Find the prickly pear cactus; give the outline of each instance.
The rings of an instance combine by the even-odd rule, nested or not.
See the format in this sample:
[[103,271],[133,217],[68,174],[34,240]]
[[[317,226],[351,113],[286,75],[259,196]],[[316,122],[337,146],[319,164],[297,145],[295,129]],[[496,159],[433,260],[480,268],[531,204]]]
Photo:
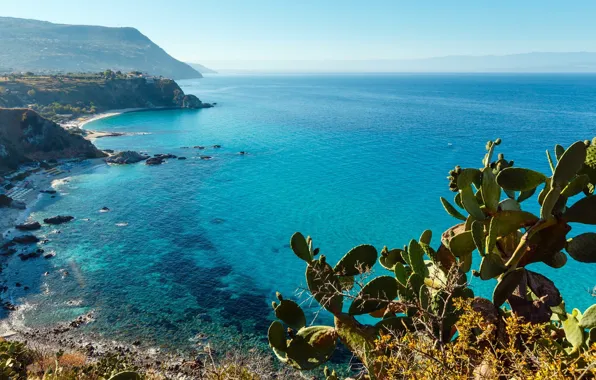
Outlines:
[[[494,316],[505,313],[503,307],[532,323],[550,322],[566,336],[565,346],[571,352],[582,350],[596,340],[596,304],[582,313],[578,310],[568,313],[560,293],[553,282],[543,275],[527,269],[528,264],[540,262],[557,269],[564,267],[569,257],[583,263],[596,263],[596,231],[570,237],[571,223],[596,225],[596,137],[591,141],[579,141],[566,148],[557,144],[553,154],[547,150],[547,161],[552,171],[546,174],[527,168],[517,167],[502,154],[493,157],[502,139],[487,142],[481,168],[463,168],[459,166],[449,172],[449,190],[456,193],[453,203],[444,198],[440,199],[445,211],[457,220],[456,224],[441,234],[434,248],[431,230],[424,231],[418,240],[413,239],[400,249],[384,247],[378,256],[376,248],[370,245],[360,245],[349,251],[335,266],[331,266],[324,255],[316,259],[320,249],[313,247],[312,239],[297,232],[291,239],[291,247],[295,254],[306,263],[306,283],[313,298],[334,317],[334,326],[307,326],[305,314],[297,303],[279,296],[273,307],[277,320],[272,323],[268,334],[271,347],[280,360],[302,370],[316,368],[328,360],[339,341],[355,354],[366,367],[371,378],[383,379],[385,375],[379,357],[384,353],[375,351],[375,340],[387,332],[398,334],[416,330],[415,317],[431,328],[439,344],[449,344],[456,335],[460,313],[454,299],[474,299],[473,303]],[[467,286],[469,273],[483,280],[497,280],[491,300],[478,297]],[[523,210],[524,202],[536,199],[540,207],[539,216]],[[379,321],[373,324],[362,324],[354,317],[367,314]],[[337,375],[325,368],[325,378],[337,380]],[[381,274],[370,276],[378,260]],[[473,256],[479,256],[479,267],[472,268]]]

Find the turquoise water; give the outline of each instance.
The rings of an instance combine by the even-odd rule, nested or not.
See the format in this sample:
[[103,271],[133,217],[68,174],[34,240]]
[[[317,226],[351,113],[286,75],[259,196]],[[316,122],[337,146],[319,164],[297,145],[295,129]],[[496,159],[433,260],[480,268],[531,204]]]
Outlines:
[[[130,136],[97,140],[99,148],[143,150],[152,153],[171,153],[189,158],[185,161],[172,160],[161,166],[100,167],[58,187],[61,195],[54,201],[43,200],[32,216],[37,219],[58,214],[71,214],[78,219],[59,228],[60,234],[43,231],[50,240],[44,249],[57,251],[53,260],[11,261],[3,276],[32,287],[29,292],[11,288],[10,295],[26,305],[16,318],[31,326],[71,319],[84,312],[95,309],[97,321],[85,328],[119,339],[138,339],[169,347],[186,348],[198,332],[219,340],[252,336],[261,342],[272,317],[270,304],[277,289],[290,298],[304,283],[304,266],[290,251],[288,241],[294,230],[309,234],[332,262],[357,244],[400,247],[429,227],[435,232],[435,246],[441,232],[456,222],[441,209],[439,196],[452,197],[445,176],[456,165],[479,167],[486,140],[503,137],[502,151],[518,165],[547,171],[544,149],[596,136],[596,76],[484,75],[282,75],[276,76],[211,76],[201,80],[180,82],[184,90],[218,106],[210,110],[131,113],[94,122],[87,128],[105,131],[137,132]],[[570,304],[585,308],[594,301],[587,291],[596,285],[596,268],[570,262],[562,271],[547,270]],[[478,292],[488,296],[492,283],[473,283]],[[221,144],[223,148],[201,151],[182,147]],[[201,154],[214,156],[213,160],[199,160]],[[311,317],[318,309],[306,305]],[[113,211],[98,213],[104,205]]]

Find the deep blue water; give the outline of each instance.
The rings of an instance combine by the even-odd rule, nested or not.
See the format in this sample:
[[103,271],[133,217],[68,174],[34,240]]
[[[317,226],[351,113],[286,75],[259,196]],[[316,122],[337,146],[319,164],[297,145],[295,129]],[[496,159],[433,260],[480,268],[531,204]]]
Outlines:
[[[180,82],[184,90],[218,106],[214,109],[133,113],[93,122],[88,129],[144,133],[96,141],[100,148],[143,150],[152,153],[171,153],[189,157],[186,161],[172,160],[160,167],[143,166],[101,167],[58,187],[62,195],[54,202],[42,201],[32,216],[36,219],[58,214],[73,214],[78,220],[60,227],[61,235],[45,232],[50,240],[45,249],[57,251],[53,260],[11,261],[4,275],[33,288],[28,292],[12,288],[11,297],[29,305],[16,316],[31,326],[71,319],[83,312],[96,309],[97,321],[86,328],[118,339],[140,339],[167,346],[184,347],[195,334],[203,332],[213,339],[244,339],[251,334],[262,340],[272,317],[270,304],[277,289],[290,298],[304,283],[304,265],[289,250],[289,238],[295,230],[313,236],[316,246],[334,262],[355,245],[366,243],[399,248],[428,228],[434,230],[436,246],[441,232],[456,222],[443,211],[438,197],[452,198],[445,176],[456,165],[480,167],[486,140],[503,137],[502,151],[518,165],[548,171],[544,151],[558,143],[565,145],[596,136],[596,76],[532,75],[282,75],[273,76],[211,76],[201,80]],[[587,307],[594,300],[587,291],[596,285],[596,268],[571,262],[560,271],[547,270],[571,306]],[[478,293],[489,295],[492,283],[473,283]],[[200,151],[180,147],[221,144],[223,148]],[[213,155],[213,160],[198,160],[200,154]],[[97,212],[103,205],[113,210],[107,214]],[[71,275],[63,277],[59,269],[66,269]],[[525,202],[537,210],[534,199]]]

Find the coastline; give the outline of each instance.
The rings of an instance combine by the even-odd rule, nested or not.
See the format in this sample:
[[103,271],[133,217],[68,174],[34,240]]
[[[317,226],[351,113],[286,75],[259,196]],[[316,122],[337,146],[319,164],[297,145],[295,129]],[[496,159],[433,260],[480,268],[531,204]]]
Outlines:
[[[72,177],[83,174],[103,165],[107,165],[103,158],[88,159],[81,162],[81,164],[77,164],[70,166],[59,174],[49,174],[45,169],[32,174],[22,181],[27,183],[29,192],[19,200],[26,204],[26,209],[0,208],[0,236],[5,239],[11,238],[16,230],[14,229],[17,224],[22,223],[28,219],[29,215],[33,212],[38,201],[43,196],[52,196],[49,194],[42,194],[40,191],[53,189],[62,182]],[[57,167],[64,167],[63,164]]]
[[110,110],[93,115],[89,115],[78,117],[77,119],[66,122],[61,124],[62,127],[67,129],[74,128],[79,128],[84,129],[85,125],[94,121],[107,118],[116,116],[127,113],[145,111],[149,110],[153,110],[153,108],[126,108],[124,109],[116,109]]

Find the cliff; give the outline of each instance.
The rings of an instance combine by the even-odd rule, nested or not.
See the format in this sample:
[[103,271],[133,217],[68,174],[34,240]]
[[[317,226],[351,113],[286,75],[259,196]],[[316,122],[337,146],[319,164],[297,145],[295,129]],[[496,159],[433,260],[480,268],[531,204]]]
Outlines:
[[106,156],[90,142],[80,136],[71,134],[57,124],[40,116],[36,112],[26,109],[0,109],[0,173],[16,169],[19,164],[32,161],[66,158],[96,158]]
[[0,77],[0,106],[5,108],[26,107],[36,110],[43,116],[55,120],[61,120],[83,114],[91,114],[112,109],[169,107],[176,108],[189,108],[193,109],[210,107],[210,104],[202,103],[195,95],[186,95],[176,82],[169,79],[146,76],[137,72],[126,74],[109,71],[103,73],[62,75],[11,75],[4,77]]
[[137,70],[176,79],[202,78],[201,74],[190,66],[172,57],[147,37],[134,28],[118,28],[95,26],[55,24],[43,21],[5,17],[0,17],[0,72],[23,72],[27,71],[53,73],[101,71],[108,69],[126,71]]

